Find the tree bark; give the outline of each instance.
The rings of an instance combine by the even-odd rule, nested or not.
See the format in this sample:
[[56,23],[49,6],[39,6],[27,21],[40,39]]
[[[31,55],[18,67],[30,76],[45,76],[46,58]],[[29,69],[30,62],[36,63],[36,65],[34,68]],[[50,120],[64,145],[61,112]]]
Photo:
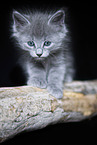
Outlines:
[[23,131],[28,130],[26,131],[38,129],[45,127],[50,124],[54,124],[60,122],[67,122],[80,121],[84,119],[89,118],[92,116],[97,114],[97,82],[96,80],[94,81],[83,81],[85,82],[76,81],[69,83],[64,84],[63,98],[58,100],[54,97],[50,95],[46,89],[42,89],[29,86],[12,87],[4,88],[0,88],[0,142],[1,142]]

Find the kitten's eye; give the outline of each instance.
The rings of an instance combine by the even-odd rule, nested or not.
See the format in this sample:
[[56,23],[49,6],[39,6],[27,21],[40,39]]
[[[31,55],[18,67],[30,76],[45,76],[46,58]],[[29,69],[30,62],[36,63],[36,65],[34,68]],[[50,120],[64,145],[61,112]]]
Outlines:
[[28,41],[27,44],[32,47],[33,45],[35,48],[35,43],[32,41]]
[[44,44],[44,46],[50,46],[51,44],[51,42],[49,41],[45,41]]

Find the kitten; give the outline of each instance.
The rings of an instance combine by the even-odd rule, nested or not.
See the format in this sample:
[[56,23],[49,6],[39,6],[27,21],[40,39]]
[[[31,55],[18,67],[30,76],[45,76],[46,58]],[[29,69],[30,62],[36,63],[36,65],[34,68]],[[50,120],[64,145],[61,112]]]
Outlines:
[[47,88],[50,94],[57,98],[62,98],[63,94],[63,84],[65,80],[67,82],[72,81],[74,73],[73,65],[73,61],[72,54],[67,46],[67,29],[65,23],[65,11],[63,10],[57,10],[59,11],[47,13],[49,12],[30,12],[27,14],[22,14],[16,11],[13,11],[13,36],[17,41],[23,53],[23,58],[21,55],[21,59],[20,63],[27,75],[28,80],[27,81],[27,85],[29,85],[42,88]]

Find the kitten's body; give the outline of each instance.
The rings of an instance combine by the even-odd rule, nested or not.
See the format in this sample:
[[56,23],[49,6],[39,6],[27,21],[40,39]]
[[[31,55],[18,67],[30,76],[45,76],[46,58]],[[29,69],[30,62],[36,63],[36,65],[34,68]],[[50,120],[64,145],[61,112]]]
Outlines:
[[74,73],[73,64],[73,60],[72,55],[68,47],[67,48],[66,39],[67,29],[64,21],[65,15],[64,10],[60,10],[55,13],[46,13],[40,12],[30,13],[27,15],[22,15],[19,13],[15,11],[13,14],[14,23],[13,26],[13,35],[17,40],[24,53],[23,57],[21,57],[21,59],[20,63],[24,70],[27,74],[28,78],[27,85],[30,85],[42,88],[47,88],[51,95],[55,96],[57,98],[62,98],[63,94],[62,91],[63,87],[63,83],[64,81],[69,82],[67,81],[72,81]]

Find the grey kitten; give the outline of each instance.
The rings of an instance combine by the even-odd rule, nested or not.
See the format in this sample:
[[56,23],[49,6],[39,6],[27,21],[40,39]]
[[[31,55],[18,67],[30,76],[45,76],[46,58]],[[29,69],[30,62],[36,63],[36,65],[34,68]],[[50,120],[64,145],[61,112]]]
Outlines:
[[41,12],[37,11],[33,12],[29,12],[28,14],[22,14],[16,11],[13,11],[13,37],[15,37],[23,53],[23,57],[21,57],[21,59],[20,63],[27,75],[28,76],[27,85],[29,85],[42,88],[47,88],[50,94],[56,97],[57,98],[62,98],[63,94],[63,84],[65,80],[67,82],[72,81],[74,73],[73,62],[73,58],[71,53],[66,43],[67,39],[66,36],[68,31],[67,30],[65,23],[65,14],[64,10],[59,10],[56,12]]

